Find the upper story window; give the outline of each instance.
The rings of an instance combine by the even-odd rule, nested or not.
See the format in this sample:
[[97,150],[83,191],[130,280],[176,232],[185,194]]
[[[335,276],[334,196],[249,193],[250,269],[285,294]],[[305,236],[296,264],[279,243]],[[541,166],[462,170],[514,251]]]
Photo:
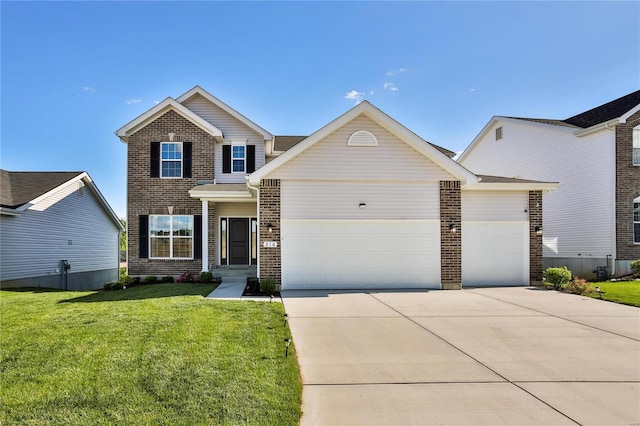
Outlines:
[[634,237],[634,243],[640,244],[640,197],[638,197],[634,200],[633,209],[633,217]]
[[637,165],[640,166],[640,126],[633,129],[633,165]]
[[194,216],[172,215],[151,215],[149,218],[149,238],[150,258],[171,259],[192,259],[194,256]]
[[161,177],[166,178],[182,178],[182,162],[183,156],[182,147],[182,143],[172,142],[161,142]]
[[232,145],[232,171],[235,173],[245,173],[245,166],[246,154],[245,156],[246,149],[246,145]]

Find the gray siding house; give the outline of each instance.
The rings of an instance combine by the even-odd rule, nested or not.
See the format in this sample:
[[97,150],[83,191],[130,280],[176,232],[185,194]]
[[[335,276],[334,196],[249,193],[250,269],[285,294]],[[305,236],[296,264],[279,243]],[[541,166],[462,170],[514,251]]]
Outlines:
[[101,288],[105,282],[118,281],[119,261],[119,234],[124,230],[119,220],[90,177],[87,172],[12,172],[0,170],[0,288],[31,287],[57,288],[73,290]]

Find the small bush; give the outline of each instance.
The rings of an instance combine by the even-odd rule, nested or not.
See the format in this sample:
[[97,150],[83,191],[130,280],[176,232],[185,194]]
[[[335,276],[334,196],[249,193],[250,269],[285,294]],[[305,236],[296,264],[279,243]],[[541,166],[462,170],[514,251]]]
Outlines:
[[590,283],[584,279],[577,277],[567,283],[564,291],[568,293],[582,295],[586,295],[594,292],[595,290],[591,283]]
[[146,284],[150,284],[157,283],[158,281],[156,276],[147,276],[143,279],[143,283]]
[[113,283],[112,288],[114,290],[122,290],[124,287],[125,286],[121,283]]
[[213,274],[210,272],[204,271],[200,273],[198,278],[198,282],[203,283],[211,283],[213,280]]
[[265,278],[267,279],[262,279],[260,282],[260,291],[266,294],[272,294],[275,290],[276,285],[274,280],[273,279]]
[[548,283],[552,285],[555,290],[561,290],[571,279],[572,274],[570,270],[565,266],[558,268],[547,268],[544,273],[544,277]]
[[111,291],[113,288],[113,283],[106,283],[103,285],[103,289],[106,291]]
[[120,268],[119,271],[119,282],[123,282],[123,281],[127,276],[127,268]]
[[162,277],[160,282],[163,283],[172,283],[174,282],[174,278],[171,276],[166,276]]
[[197,281],[194,275],[190,272],[186,272],[182,274],[175,280],[175,283],[193,283],[197,282]]
[[636,277],[640,277],[640,259],[638,259],[631,262],[631,268],[632,272]]

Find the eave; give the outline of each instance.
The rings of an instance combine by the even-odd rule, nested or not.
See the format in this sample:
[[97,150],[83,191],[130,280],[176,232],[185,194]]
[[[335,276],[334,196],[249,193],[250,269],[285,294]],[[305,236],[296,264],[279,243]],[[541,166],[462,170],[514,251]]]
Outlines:
[[189,190],[188,192],[191,198],[198,199],[202,201],[217,202],[256,202],[257,199],[246,184],[206,184],[204,185],[199,185]]

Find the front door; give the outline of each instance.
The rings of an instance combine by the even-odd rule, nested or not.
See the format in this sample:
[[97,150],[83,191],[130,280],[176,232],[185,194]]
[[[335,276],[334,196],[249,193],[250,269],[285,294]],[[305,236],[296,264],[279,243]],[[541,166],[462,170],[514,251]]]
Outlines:
[[249,265],[249,218],[229,218],[229,265]]

